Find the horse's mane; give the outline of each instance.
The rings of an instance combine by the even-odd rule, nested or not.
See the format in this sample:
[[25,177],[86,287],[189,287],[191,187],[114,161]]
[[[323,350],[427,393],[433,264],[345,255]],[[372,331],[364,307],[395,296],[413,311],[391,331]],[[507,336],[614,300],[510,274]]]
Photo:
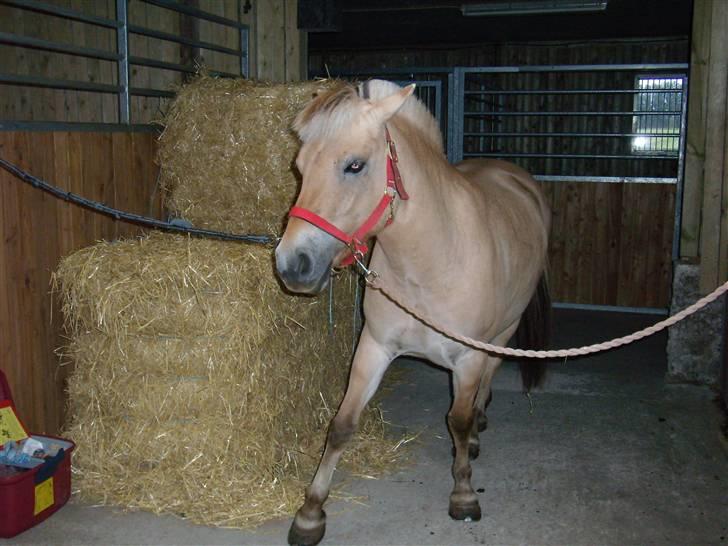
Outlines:
[[[390,96],[401,88],[394,83],[382,80],[372,80],[357,87],[350,83],[341,81],[335,83],[333,87],[318,93],[295,119],[293,126],[303,141],[332,135],[349,125],[357,115],[362,115],[367,99],[360,97],[360,90],[366,84],[369,99],[376,100]],[[421,130],[423,138],[427,139],[438,151],[443,152],[442,136],[437,122],[422,102],[414,96],[410,96],[396,114],[395,118],[401,116]]]

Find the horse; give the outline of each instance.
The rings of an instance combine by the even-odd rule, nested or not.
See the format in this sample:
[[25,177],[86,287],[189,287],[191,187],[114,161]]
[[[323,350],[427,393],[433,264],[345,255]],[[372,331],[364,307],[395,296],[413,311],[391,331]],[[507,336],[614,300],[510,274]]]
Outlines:
[[[538,184],[526,171],[505,161],[474,159],[451,165],[446,158],[439,126],[422,102],[413,95],[414,85],[403,87],[380,79],[356,84],[342,82],[313,96],[292,124],[302,143],[295,164],[302,177],[301,188],[274,256],[278,276],[291,292],[315,294],[327,287],[332,269],[353,264],[387,282],[387,289],[425,315],[468,337],[504,346],[518,329],[529,348],[543,348],[549,305],[545,269],[551,213]],[[322,507],[328,496],[334,469],[357,426],[362,411],[374,394],[393,359],[405,355],[427,360],[452,372],[453,402],[446,418],[454,446],[454,487],[449,499],[449,515],[456,520],[479,521],[482,512],[471,482],[470,460],[479,454],[479,434],[487,424],[485,411],[491,397],[491,380],[503,359],[463,345],[428,327],[372,286],[365,289],[363,301],[364,323],[354,355],[346,393],[329,427],[322,457],[288,534],[288,544],[316,545],[325,535],[326,515]],[[525,390],[538,385],[544,375],[541,365],[521,363],[521,373]],[[364,258],[371,240],[375,241],[367,268]]]

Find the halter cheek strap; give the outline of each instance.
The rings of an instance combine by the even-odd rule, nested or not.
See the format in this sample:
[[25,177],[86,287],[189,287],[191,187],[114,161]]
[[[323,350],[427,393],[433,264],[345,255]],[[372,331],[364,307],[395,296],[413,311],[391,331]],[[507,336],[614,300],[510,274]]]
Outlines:
[[386,210],[390,208],[390,216],[386,222],[385,227],[393,222],[393,211],[390,207],[397,195],[403,200],[410,199],[404,188],[402,179],[398,167],[398,158],[394,142],[391,138],[388,130],[385,125],[385,136],[387,144],[387,157],[386,168],[387,180],[384,194],[375,208],[363,224],[352,233],[348,234],[318,215],[306,208],[295,206],[290,209],[289,216],[299,218],[317,227],[341,241],[349,247],[351,251],[341,262],[341,266],[346,267],[361,259],[367,253],[369,249],[365,242],[368,234],[377,224]]

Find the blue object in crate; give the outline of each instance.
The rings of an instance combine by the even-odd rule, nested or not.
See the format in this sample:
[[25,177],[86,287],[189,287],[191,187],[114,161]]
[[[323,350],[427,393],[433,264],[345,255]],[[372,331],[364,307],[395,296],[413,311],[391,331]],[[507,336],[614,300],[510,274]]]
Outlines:
[[22,468],[31,469],[44,463],[44,459],[35,458],[22,452],[21,446],[17,442],[9,441],[4,444],[2,451],[0,449],[0,464],[3,464]]

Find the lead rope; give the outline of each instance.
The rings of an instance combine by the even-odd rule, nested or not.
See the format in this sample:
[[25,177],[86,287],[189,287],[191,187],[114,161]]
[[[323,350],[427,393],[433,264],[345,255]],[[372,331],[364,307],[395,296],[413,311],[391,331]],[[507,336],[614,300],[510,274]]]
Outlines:
[[441,334],[468,347],[499,355],[523,358],[562,358],[587,355],[608,350],[622,346],[652,335],[684,319],[717,299],[728,291],[728,281],[714,290],[714,291],[683,310],[666,319],[632,334],[600,343],[576,348],[539,351],[508,348],[480,341],[461,335],[438,323],[429,317],[422,314],[396,297],[383,283],[380,276],[373,271],[365,269],[363,275],[369,287],[378,291],[398,307],[415,319]]

